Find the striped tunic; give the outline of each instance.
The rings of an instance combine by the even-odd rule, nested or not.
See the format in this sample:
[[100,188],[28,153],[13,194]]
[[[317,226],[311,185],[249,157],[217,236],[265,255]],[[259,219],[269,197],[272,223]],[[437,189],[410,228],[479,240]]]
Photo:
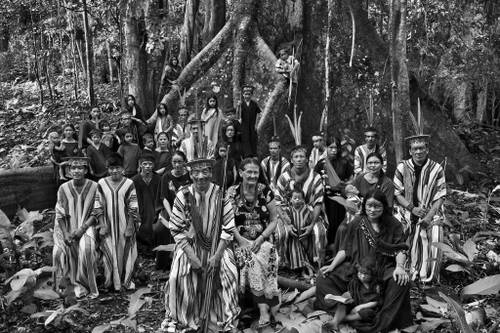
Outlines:
[[[423,228],[422,229],[417,217],[412,215],[401,206],[395,204],[396,212],[395,217],[399,219],[410,236],[411,246],[410,253],[412,278],[416,279],[418,275],[422,282],[429,282],[437,278],[439,271],[439,267],[441,254],[438,248],[431,246],[431,242],[440,242],[443,238],[443,231],[442,222],[444,218],[441,207],[437,212],[432,221],[429,229]],[[394,176],[395,196],[402,195],[410,202],[420,207],[430,208],[434,202],[446,196],[446,189],[445,174],[443,169],[440,164],[428,159],[422,168],[416,191],[417,197],[417,205],[413,202],[414,185],[416,182],[414,165],[411,158],[402,162],[398,165]]]
[[[305,195],[305,203],[312,211],[316,205],[323,205],[324,189],[321,176],[311,169],[308,175],[304,181],[301,188]],[[275,232],[277,240],[276,245],[281,259],[280,263],[283,267],[291,264],[286,259],[296,254],[290,254],[290,251],[300,252],[299,248],[289,242],[289,229],[285,227],[285,223],[283,219],[279,217],[277,227]],[[286,211],[290,206],[289,200],[293,189],[296,183],[292,176],[291,169],[286,171],[279,177],[276,191],[275,192],[275,198],[277,206]],[[313,245],[311,247],[312,254],[308,254],[318,263],[322,257],[326,243],[326,227],[323,218],[320,223],[316,223],[310,236],[310,241]]]
[[385,173],[387,169],[387,154],[385,148],[382,146],[377,145],[372,149],[368,149],[367,144],[358,146],[355,150],[354,155],[354,175],[356,176],[361,173],[368,171],[366,164],[366,160],[368,155],[373,152],[378,151],[383,158],[383,164],[382,169]]
[[269,187],[274,191],[277,185],[277,181],[282,173],[290,169],[290,163],[285,157],[281,157],[279,162],[271,160],[270,155],[261,161],[261,168],[265,179]]
[[289,207],[286,212],[289,216],[293,227],[297,230],[297,237],[289,235],[287,247],[294,250],[284,254],[288,257],[285,259],[290,265],[290,269],[296,269],[306,267],[308,262],[313,261],[311,254],[313,253],[313,243],[308,239],[299,239],[299,237],[303,228],[311,224],[312,220],[312,208],[304,204],[301,208],[297,209],[293,207]]
[[134,289],[135,285],[132,280],[137,253],[136,235],[135,233],[130,237],[125,237],[125,231],[128,223],[134,223],[136,232],[139,228],[140,220],[138,210],[138,205],[136,192],[134,184],[132,180],[124,177],[120,183],[115,187],[111,182],[110,177],[106,177],[98,181],[99,186],[94,206],[94,215],[98,218],[103,215],[106,224],[109,226],[110,231],[102,241],[101,246],[101,250],[103,254],[103,261],[105,277],[105,286],[109,288],[112,284],[115,290],[120,290],[122,286],[128,289]]
[[97,189],[97,183],[86,179],[80,192],[77,191],[73,181],[66,182],[60,186],[57,195],[57,201],[55,209],[56,215],[54,229],[53,263],[56,268],[56,274],[70,279],[71,283],[75,285],[75,293],[77,297],[85,296],[89,291],[91,296],[97,297],[99,293],[96,285],[97,257],[96,231],[94,226],[89,227],[78,242],[74,242],[69,246],[65,244],[63,234],[63,229],[69,234],[82,226],[91,215],[94,203],[94,199]]
[[326,147],[322,153],[319,152],[318,148],[314,148],[316,147],[312,148],[309,158],[309,167],[312,169],[314,169],[319,161],[326,158],[327,156],[327,151]]
[[[217,203],[220,189],[216,184],[211,184],[205,193],[200,193],[194,190],[194,185],[189,185],[182,188],[177,193],[169,223],[169,227],[176,244],[169,279],[165,287],[166,324],[171,325],[180,330],[185,329],[198,329],[201,323],[201,313],[205,290],[202,274],[191,269],[191,262],[183,249],[187,246],[191,246],[202,263],[202,267],[206,268],[210,253],[210,244],[206,244],[205,240],[209,243],[215,238],[214,229]],[[238,274],[234,254],[230,246],[224,252],[220,264],[217,282],[214,286],[211,314],[211,322],[217,322],[222,329],[232,328],[240,310],[238,304]],[[220,239],[229,242],[233,241],[233,233],[235,226],[233,209],[230,201],[226,199],[224,203]],[[192,221],[193,204],[197,207],[202,217],[197,236]]]

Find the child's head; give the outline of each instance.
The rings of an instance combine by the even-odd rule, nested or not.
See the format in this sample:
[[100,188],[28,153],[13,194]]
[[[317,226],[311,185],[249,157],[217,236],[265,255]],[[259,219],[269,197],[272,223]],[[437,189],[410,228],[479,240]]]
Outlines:
[[359,280],[363,283],[368,283],[374,280],[375,276],[376,268],[376,261],[374,257],[372,256],[366,256],[361,259],[361,260],[357,265],[357,276]]
[[165,103],[160,103],[157,108],[158,116],[162,116],[160,117],[166,116],[168,115],[168,111],[167,106]]
[[233,124],[229,123],[230,124],[227,124],[224,131],[225,131],[225,136],[230,139],[234,138],[235,134],[235,128]]
[[135,96],[131,95],[128,95],[126,98],[126,104],[130,107],[131,107],[135,106],[136,102]]
[[108,132],[111,131],[111,127],[109,121],[105,120],[101,120],[99,124],[100,129],[104,132]]
[[65,140],[66,139],[74,139],[75,132],[76,132],[75,128],[73,124],[67,123],[63,128],[63,132]]
[[122,126],[126,126],[125,127],[130,125],[132,121],[132,114],[128,111],[124,111],[126,110],[122,111],[120,115],[120,119]]
[[163,149],[168,148],[169,140],[168,135],[166,132],[162,132],[157,135],[157,139],[158,147],[163,148]]
[[290,201],[293,208],[301,208],[305,203],[305,195],[301,188],[295,187],[294,187],[293,191],[292,189],[291,197]]
[[134,135],[133,135],[132,131],[126,131],[124,134],[124,142],[128,144],[132,143],[134,139]]
[[90,119],[94,120],[99,119],[101,114],[101,110],[97,107],[93,107],[90,112]]
[[323,149],[325,145],[323,135],[323,133],[316,133],[312,135],[312,137],[313,147],[321,150]]
[[232,120],[236,119],[237,115],[236,113],[236,109],[234,108],[230,108],[226,110],[224,115],[227,120]]
[[209,108],[216,108],[218,107],[218,103],[217,98],[215,95],[210,95],[207,100],[207,104],[206,107]]
[[220,141],[217,145],[217,153],[218,157],[223,158],[225,158],[227,153],[227,145],[225,143],[221,142]]
[[279,58],[282,60],[287,60],[288,56],[288,50],[286,48],[279,50]]
[[152,150],[154,149],[155,142],[154,141],[154,136],[150,133],[145,133],[142,137],[143,143],[145,148]]
[[359,194],[359,190],[353,185],[352,184],[348,184],[347,186],[346,184],[345,191],[346,197],[350,198],[351,197],[355,196]]
[[179,172],[185,171],[184,170],[187,159],[186,156],[183,152],[178,150],[172,155],[172,168]]
[[50,143],[57,144],[60,142],[60,137],[58,132],[57,131],[53,131],[48,134],[48,139]]
[[101,140],[102,136],[100,131],[98,130],[92,130],[90,133],[90,137],[93,143],[97,145],[98,144],[102,141]]

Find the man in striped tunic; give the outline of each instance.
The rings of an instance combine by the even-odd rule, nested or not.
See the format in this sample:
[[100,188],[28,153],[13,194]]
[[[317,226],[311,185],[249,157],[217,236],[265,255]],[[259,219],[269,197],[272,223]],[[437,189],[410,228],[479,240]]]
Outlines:
[[96,282],[97,261],[96,254],[96,231],[94,225],[96,220],[92,215],[94,200],[97,188],[97,183],[84,178],[88,168],[88,160],[84,158],[71,158],[70,163],[70,171],[73,179],[61,185],[58,190],[55,211],[53,261],[58,277],[67,277],[74,286],[76,297],[88,295],[93,298],[99,295]]
[[[308,167],[306,149],[302,146],[298,146],[293,149],[291,153],[292,165],[291,169],[284,172],[278,180],[277,189],[275,192],[275,198],[278,209],[279,217],[278,225],[276,229],[277,243],[277,248],[281,258],[285,259],[295,255],[289,253],[289,251],[300,251],[299,249],[289,245],[288,239],[290,235],[291,228],[289,227],[292,223],[285,211],[290,205],[291,194],[295,188],[302,190],[305,195],[305,202],[312,211],[311,218],[311,223],[305,228],[300,237],[312,242],[312,254],[313,260],[321,266],[324,258],[324,251],[326,243],[326,229],[325,222],[321,215],[321,211],[323,202],[324,189],[321,176]],[[290,263],[283,260],[283,265],[288,266]]]
[[384,147],[379,145],[377,141],[378,139],[378,132],[374,127],[370,126],[365,129],[364,134],[365,140],[365,144],[356,147],[354,154],[354,175],[356,176],[361,173],[368,172],[367,166],[366,159],[369,154],[373,152],[379,152],[383,158],[383,164],[382,168],[385,173],[387,169],[387,162],[386,151]]
[[[207,315],[202,313],[206,289],[204,277],[207,269],[218,269],[217,274],[214,280],[211,309],[208,315],[211,323],[216,323],[220,331],[227,332],[235,329],[235,321],[240,310],[238,304],[238,273],[232,248],[228,246],[232,242],[235,226],[233,210],[232,206],[228,200],[224,200],[222,216],[222,226],[220,235],[215,235],[216,213],[217,202],[220,198],[220,188],[211,182],[213,161],[208,159],[199,159],[188,163],[193,184],[187,186],[180,189],[177,194],[169,223],[170,230],[176,243],[174,255],[168,282],[165,288],[165,298],[166,318],[162,324],[162,328],[168,332],[186,332],[199,329],[203,320],[207,320]],[[212,242],[220,238],[219,244],[214,254],[210,255]]]
[[112,285],[117,292],[123,287],[130,290],[136,288],[132,278],[137,254],[136,233],[140,226],[140,222],[136,192],[133,180],[123,177],[123,160],[119,154],[115,153],[107,161],[108,176],[98,181],[99,186],[94,205],[94,213],[100,224],[100,234],[102,238],[101,247],[105,277],[105,287],[110,288]]
[[313,147],[310,154],[309,161],[309,168],[314,169],[319,161],[326,158],[327,154],[327,151],[324,140],[323,133],[315,133],[312,137]]
[[394,178],[395,190],[395,196],[399,205],[395,206],[398,213],[394,216],[399,218],[408,232],[411,243],[411,248],[410,252],[411,264],[410,272],[413,280],[419,278],[422,282],[429,282],[437,278],[439,271],[439,252],[437,248],[431,246],[432,242],[442,241],[443,235],[443,229],[442,224],[443,220],[442,207],[446,194],[445,174],[441,165],[428,158],[429,148],[429,135],[417,135],[408,138],[411,158],[400,163],[397,167]]
[[270,188],[274,191],[276,191],[277,181],[283,172],[287,171],[290,167],[290,163],[286,158],[281,155],[281,147],[280,142],[278,137],[273,136],[270,141],[268,145],[269,149],[269,156],[265,157],[261,162],[262,173],[266,182]]

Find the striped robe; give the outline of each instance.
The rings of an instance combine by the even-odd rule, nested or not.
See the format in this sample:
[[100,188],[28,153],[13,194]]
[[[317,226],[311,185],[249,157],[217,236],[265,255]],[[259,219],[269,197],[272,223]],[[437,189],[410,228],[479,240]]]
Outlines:
[[190,128],[189,124],[182,125],[178,123],[174,126],[172,133],[171,141],[172,145],[173,146],[178,148],[181,144],[182,140],[190,136]]
[[[407,233],[409,230],[409,240],[411,243],[410,254],[411,264],[410,271],[413,279],[419,278],[422,282],[429,282],[438,277],[441,255],[439,249],[431,246],[431,242],[439,242],[443,240],[443,229],[442,224],[444,217],[441,207],[437,212],[432,221],[429,229],[423,229],[420,224],[417,218],[400,206],[395,204],[396,214],[394,216],[400,220]],[[428,159],[422,169],[417,190],[418,206],[428,208],[436,201],[446,196],[446,189],[445,174],[443,169],[440,164]],[[415,183],[415,172],[412,160],[408,159],[398,164],[394,177],[395,191],[395,196],[399,195],[403,195],[409,202],[413,202],[413,186]]]
[[[197,153],[195,149],[195,144],[194,137],[192,136],[183,140],[182,141],[179,150],[183,152],[186,156],[187,161],[189,162],[193,160],[197,157]],[[215,147],[211,141],[203,141],[206,143],[207,157],[208,158],[213,158],[214,154],[214,147]]]
[[56,274],[70,279],[71,283],[75,285],[75,293],[77,297],[85,296],[89,291],[91,296],[96,297],[99,295],[96,282],[97,262],[96,252],[97,248],[95,227],[89,227],[78,242],[73,242],[71,246],[65,245],[62,227],[68,234],[79,229],[91,215],[94,203],[94,199],[97,189],[97,183],[86,179],[80,193],[75,187],[73,181],[66,182],[59,187],[57,195],[57,201],[55,209],[55,213],[53,259],[53,263],[56,269]]
[[115,290],[119,291],[122,286],[128,289],[134,289],[135,285],[132,280],[137,253],[136,235],[135,233],[130,237],[125,237],[125,230],[130,219],[135,225],[135,231],[139,229],[140,220],[138,210],[138,205],[136,192],[134,184],[132,180],[124,177],[120,183],[114,188],[111,182],[110,177],[106,177],[98,181],[99,187],[94,206],[94,213],[97,218],[104,216],[105,223],[107,223],[110,231],[106,237],[102,240],[101,247],[105,277],[105,287],[109,287],[113,285]]
[[[216,236],[214,230],[217,202],[219,195],[219,186],[211,183],[205,194],[196,193],[192,184],[180,189],[177,193],[169,223],[169,227],[176,244],[169,279],[165,287],[165,299],[166,317],[164,324],[175,326],[178,330],[189,329],[197,330],[201,323],[201,314],[205,291],[202,274],[192,270],[190,260],[183,249],[189,244],[202,263],[202,267],[206,269],[210,253],[210,249],[200,243],[195,235],[194,227],[191,221],[191,209],[189,201],[193,196],[202,217],[202,233],[205,238],[212,241]],[[232,247],[228,246],[224,252],[221,260],[212,296],[211,313],[211,322],[217,322],[222,329],[232,328],[240,309],[238,305],[238,273]],[[233,233],[235,226],[233,209],[230,201],[226,199],[223,206],[222,228],[220,239],[229,242],[233,241]]]
[[312,169],[314,169],[319,161],[326,158],[327,156],[327,148],[325,147],[323,152],[321,154],[318,149],[319,148],[314,148],[316,147],[312,148],[309,158],[309,167]]
[[383,158],[383,164],[382,169],[385,173],[387,169],[387,154],[385,148],[382,146],[377,145],[372,149],[368,149],[366,144],[356,147],[354,154],[354,175],[356,176],[361,173],[368,171],[366,165],[366,161],[367,157],[370,153],[375,152],[378,147],[378,151]]
[[274,191],[275,191],[277,185],[277,181],[282,173],[290,169],[290,163],[285,157],[281,157],[281,165],[277,162],[273,162],[269,156],[261,160],[261,168],[265,179],[269,187]]
[[[324,188],[321,176],[311,169],[301,188],[305,194],[305,203],[312,211],[316,205],[323,205]],[[284,266],[291,264],[285,259],[297,254],[287,254],[291,251],[299,252],[301,250],[288,242],[290,234],[285,227],[283,219],[279,218],[275,233],[276,235],[276,244],[280,258],[284,258],[279,262]],[[291,170],[287,170],[279,177],[276,191],[275,192],[275,198],[277,206],[285,210],[290,206],[289,200],[296,182],[292,177]],[[315,224],[313,231],[310,235],[310,241],[313,245],[311,251],[308,255],[313,257],[313,261],[320,263],[324,254],[324,250],[326,243],[326,230],[325,221],[320,217],[321,221]]]
[[302,228],[303,228],[311,224],[312,212],[311,207],[305,205],[298,209],[291,207],[286,210],[291,220],[292,225],[297,231],[297,237],[291,236],[288,237],[288,242],[287,247],[291,249],[295,249],[294,251],[290,251],[284,255],[288,256],[282,259],[286,260],[290,264],[289,268],[294,269],[303,268],[307,266],[307,263],[314,259],[310,256],[313,252],[313,243],[308,239],[299,239]]

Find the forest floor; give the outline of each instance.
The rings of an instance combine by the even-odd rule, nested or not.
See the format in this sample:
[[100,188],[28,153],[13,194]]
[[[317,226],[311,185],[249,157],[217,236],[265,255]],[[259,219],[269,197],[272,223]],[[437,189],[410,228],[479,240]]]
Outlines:
[[[3,285],[0,291],[0,332],[104,332],[106,328],[111,332],[157,332],[164,315],[163,288],[169,272],[155,271],[153,259],[139,257],[136,279],[138,287],[135,292],[103,293],[96,299],[75,299],[70,290],[52,292],[50,272],[37,269],[51,265],[53,210],[33,213],[21,209],[12,221],[0,214],[0,243],[9,235],[17,235],[13,252],[0,254],[0,281]],[[445,226],[446,244],[440,282],[427,285],[415,284],[410,292],[416,325],[405,332],[458,332],[461,320],[466,315],[469,323],[474,316],[482,317],[479,323],[473,324],[473,332],[497,332],[500,328],[500,297],[497,290],[491,295],[491,288],[498,288],[493,282],[480,279],[500,273],[500,190],[493,193],[492,189],[500,183],[497,167],[500,163],[500,134],[498,130],[477,126],[460,133],[471,149],[487,170],[466,187],[452,184],[445,205],[449,225]],[[78,123],[82,118],[81,103],[72,101],[68,96],[59,96],[50,107],[38,108],[37,87],[33,82],[15,83],[0,83],[5,108],[0,110],[0,168],[9,168],[45,165],[48,160],[46,134],[67,121]],[[292,326],[299,332],[320,332],[321,322],[329,319],[328,315],[311,309],[311,298],[296,302],[304,294],[294,290],[284,290],[279,318],[285,327],[280,332],[293,332]],[[117,101],[116,88],[108,85],[97,85],[100,101]],[[466,296],[463,289],[478,280],[482,283],[475,287],[475,296]],[[452,297],[451,306],[441,297],[440,292]],[[245,333],[258,332],[250,328],[246,328]],[[280,272],[285,276],[296,278],[285,272]],[[17,278],[8,280],[15,273]],[[275,330],[261,330],[262,333]]]

